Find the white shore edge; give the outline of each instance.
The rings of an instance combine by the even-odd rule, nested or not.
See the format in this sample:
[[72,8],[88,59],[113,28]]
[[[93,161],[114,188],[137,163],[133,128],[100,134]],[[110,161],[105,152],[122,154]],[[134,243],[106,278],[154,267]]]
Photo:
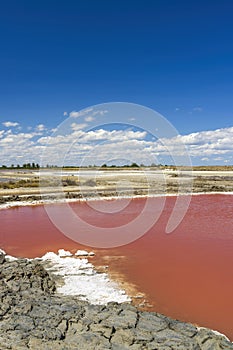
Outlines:
[[173,197],[189,196],[212,195],[233,195],[233,192],[229,191],[230,192],[203,192],[172,194],[174,193],[160,194],[139,195],[121,196],[101,196],[97,197],[75,198],[70,199],[66,198],[52,199],[47,199],[20,201],[13,201],[6,203],[0,205],[0,210],[12,208],[16,207],[33,206],[41,205],[58,204],[67,203],[82,202],[101,201],[105,200],[106,201],[125,199],[129,199],[150,198]]
[[[101,273],[97,272],[93,264],[90,263],[87,258],[94,255],[94,253],[81,250],[77,250],[75,254],[72,253],[63,249],[59,249],[57,254],[53,252],[48,252],[40,258],[28,259],[26,260],[35,260],[42,261],[45,269],[51,273],[60,276],[63,282],[62,285],[56,284],[56,293],[63,295],[69,295],[76,296],[81,300],[97,305],[105,305],[110,302],[116,302],[121,303],[130,302],[131,299],[124,290],[120,288],[118,284],[110,279],[106,273]],[[15,257],[8,255],[4,256],[11,261],[18,260]],[[0,252],[6,253],[0,249]]]
[[[82,259],[75,257],[68,251],[60,249],[57,254],[52,252],[48,252],[40,258],[34,258],[36,259],[51,263],[52,267],[47,270],[62,277],[64,282],[63,286],[57,288],[57,292],[64,295],[74,295],[79,296],[80,300],[85,300],[93,304],[98,304],[105,305],[109,302],[114,301],[119,303],[132,301],[131,299],[124,290],[120,289],[117,283],[110,280],[106,273],[97,273],[94,266],[88,262],[88,259]],[[188,196],[211,195],[233,195],[233,192],[201,192],[176,194],[168,193],[166,194],[119,196],[80,198],[67,199],[65,198],[57,199],[25,201],[13,201],[9,203],[0,204],[0,210],[8,209],[16,207],[33,206],[51,204],[58,204],[76,202],[85,202],[103,200],[150,198]],[[222,336],[228,341],[230,341],[226,335],[211,329],[216,335]],[[0,252],[4,252],[10,261],[17,260],[15,257],[8,255],[0,248]],[[83,251],[84,252],[83,256],[89,256],[94,254]],[[67,255],[62,256],[61,252],[67,252]],[[196,327],[199,329],[207,329],[204,327]],[[75,255],[81,256],[82,254],[78,255],[76,251]]]
[[[57,254],[53,252],[48,252],[40,258],[28,259],[26,260],[37,260],[42,261],[44,266],[47,271],[62,277],[64,285],[60,286],[56,286],[58,294],[76,296],[81,300],[97,305],[105,305],[110,302],[125,303],[125,302],[130,303],[131,299],[126,293],[126,292],[119,287],[117,283],[110,280],[106,273],[98,273],[93,265],[88,260],[86,257],[94,256],[94,253],[83,250],[77,250],[75,254],[73,254],[69,251],[63,249],[59,249]],[[6,254],[5,258],[12,262],[19,259],[8,254],[4,250],[0,249],[0,253]],[[220,331],[209,329],[217,335],[224,337],[227,341],[231,342],[229,338],[224,334],[219,332]],[[206,327],[196,326],[198,330],[207,329]],[[80,256],[85,256],[85,258],[77,258]]]

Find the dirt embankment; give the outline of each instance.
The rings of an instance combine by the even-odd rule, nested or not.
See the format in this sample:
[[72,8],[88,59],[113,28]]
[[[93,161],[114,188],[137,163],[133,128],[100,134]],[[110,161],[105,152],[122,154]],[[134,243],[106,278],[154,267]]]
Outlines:
[[0,204],[5,204],[9,202],[54,200],[55,199],[59,200],[63,198],[75,199],[99,197],[132,196],[162,195],[173,194],[225,192],[233,192],[233,171],[229,170],[202,170],[196,169],[195,171],[185,170],[174,170],[170,169],[160,170],[147,169],[127,170],[121,170],[105,170],[98,171],[94,170],[82,171],[67,171],[62,175],[57,171],[45,172],[40,178],[38,172],[26,171],[25,172],[5,171],[0,171]]

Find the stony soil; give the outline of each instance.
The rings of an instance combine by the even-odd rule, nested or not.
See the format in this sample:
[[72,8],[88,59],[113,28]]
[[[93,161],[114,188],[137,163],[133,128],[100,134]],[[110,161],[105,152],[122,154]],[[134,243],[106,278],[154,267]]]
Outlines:
[[56,294],[55,279],[43,268],[42,261],[21,259],[13,261],[6,259],[3,253],[0,253],[0,350],[10,349],[19,350],[27,349],[40,350],[54,350],[58,349],[65,350],[71,349],[80,350],[103,350],[107,349],[120,350],[128,349],[137,350],[149,349],[160,350],[201,350],[223,350],[233,349],[233,344],[224,337],[215,333],[208,329],[198,328],[193,325],[174,320],[157,313],[141,312],[128,303],[122,304],[110,303],[105,306],[91,305],[86,302],[79,301],[76,297],[67,297]]

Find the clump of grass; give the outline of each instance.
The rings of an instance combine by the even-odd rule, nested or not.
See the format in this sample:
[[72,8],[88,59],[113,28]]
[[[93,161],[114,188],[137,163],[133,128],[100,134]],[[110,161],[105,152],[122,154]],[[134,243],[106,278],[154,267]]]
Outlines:
[[75,179],[65,178],[67,179],[63,179],[62,182],[63,186],[77,186],[78,184],[78,183]]
[[90,179],[88,180],[87,180],[82,184],[85,186],[93,187],[96,186],[96,182],[94,180]]
[[1,183],[0,184],[0,188],[5,189],[11,189],[23,187],[29,188],[27,187],[39,187],[39,180],[37,179],[29,180],[31,179],[26,180],[22,179],[18,181],[13,181],[11,180],[7,182]]

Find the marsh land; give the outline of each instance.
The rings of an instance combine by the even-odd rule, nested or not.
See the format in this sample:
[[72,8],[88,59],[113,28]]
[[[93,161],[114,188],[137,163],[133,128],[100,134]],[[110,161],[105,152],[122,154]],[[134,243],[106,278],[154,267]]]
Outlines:
[[171,167],[142,167],[138,168],[89,168],[77,169],[73,168],[69,169],[42,169],[38,170],[22,169],[0,169],[0,204],[15,201],[31,201],[57,198],[82,199],[109,197],[118,197],[131,196],[129,197],[144,196],[171,195],[193,193],[216,193],[233,192],[233,167],[196,167],[192,168],[181,167],[177,168]]

